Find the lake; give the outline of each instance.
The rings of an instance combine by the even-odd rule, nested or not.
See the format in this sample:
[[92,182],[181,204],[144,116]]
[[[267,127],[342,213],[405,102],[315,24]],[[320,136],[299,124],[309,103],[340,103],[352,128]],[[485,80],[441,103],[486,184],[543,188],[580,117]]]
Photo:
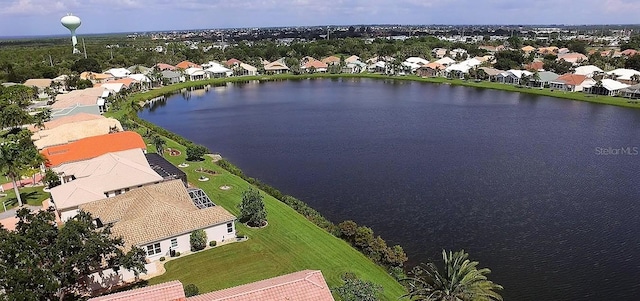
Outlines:
[[308,80],[233,84],[171,96],[140,113],[140,117],[206,146],[230,160],[246,173],[304,201],[335,223],[349,219],[370,227],[390,244],[401,244],[409,257],[409,265],[430,261],[441,264],[441,251],[465,249],[483,267],[492,268],[490,279],[504,286],[504,300],[637,300],[640,295],[640,154],[640,110],[492,90],[413,82],[364,79],[314,79]]

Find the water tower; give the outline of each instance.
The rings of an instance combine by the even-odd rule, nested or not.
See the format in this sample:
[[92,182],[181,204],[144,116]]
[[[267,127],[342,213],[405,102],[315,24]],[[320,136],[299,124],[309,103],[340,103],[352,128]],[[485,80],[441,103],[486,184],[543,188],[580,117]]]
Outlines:
[[77,42],[77,40],[75,30],[81,25],[81,21],[79,17],[68,14],[69,15],[63,17],[61,20],[62,25],[68,29],[69,29],[71,33],[73,49],[73,54],[80,53],[80,51],[76,48]]

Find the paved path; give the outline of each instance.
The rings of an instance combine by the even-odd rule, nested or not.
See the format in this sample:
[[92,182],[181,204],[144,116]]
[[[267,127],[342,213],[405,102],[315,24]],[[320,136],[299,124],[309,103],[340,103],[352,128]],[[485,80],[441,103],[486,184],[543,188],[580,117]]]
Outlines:
[[[20,187],[29,186],[33,186],[33,177],[30,177],[23,179],[19,182],[18,186]],[[8,182],[1,185],[0,192],[9,190],[13,189],[13,184],[12,182]],[[35,178],[36,182],[36,184],[42,181],[42,177],[40,174],[37,174]]]

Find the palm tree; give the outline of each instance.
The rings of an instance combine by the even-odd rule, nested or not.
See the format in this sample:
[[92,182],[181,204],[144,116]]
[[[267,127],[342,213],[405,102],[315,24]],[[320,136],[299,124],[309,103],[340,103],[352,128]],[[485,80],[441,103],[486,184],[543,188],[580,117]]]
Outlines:
[[21,175],[22,171],[27,167],[30,166],[30,159],[27,154],[28,152],[23,151],[18,143],[13,141],[7,141],[0,144],[0,171],[11,179],[18,203],[18,207],[23,205],[19,191],[17,181]]
[[498,285],[487,279],[486,275],[490,273],[489,268],[477,269],[478,262],[468,260],[468,254],[463,250],[453,253],[451,251],[447,252],[443,250],[442,254],[444,263],[444,270],[440,271],[433,263],[423,264],[415,267],[409,274],[412,277],[402,280],[408,282],[408,293],[403,296],[415,300],[438,301],[501,301],[503,300],[497,291],[502,290],[502,286]]
[[166,142],[163,138],[158,135],[155,135],[151,138],[152,142],[152,143],[156,148],[157,153],[161,155],[162,156],[164,156],[164,147],[166,146]]

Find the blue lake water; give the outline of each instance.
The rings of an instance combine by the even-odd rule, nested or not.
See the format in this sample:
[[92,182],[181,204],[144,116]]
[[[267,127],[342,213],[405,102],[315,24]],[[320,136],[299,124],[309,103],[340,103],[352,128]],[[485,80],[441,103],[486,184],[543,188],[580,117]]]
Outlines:
[[640,154],[640,110],[630,109],[500,91],[411,82],[359,79],[313,80],[236,84],[173,96],[140,113],[141,117],[220,153],[248,174],[306,202],[336,223],[348,219],[371,227],[389,243],[402,245],[410,258],[409,266],[425,260],[440,262],[441,249],[465,249],[481,266],[493,269],[490,279],[504,286],[504,300],[638,300],[640,293]]

